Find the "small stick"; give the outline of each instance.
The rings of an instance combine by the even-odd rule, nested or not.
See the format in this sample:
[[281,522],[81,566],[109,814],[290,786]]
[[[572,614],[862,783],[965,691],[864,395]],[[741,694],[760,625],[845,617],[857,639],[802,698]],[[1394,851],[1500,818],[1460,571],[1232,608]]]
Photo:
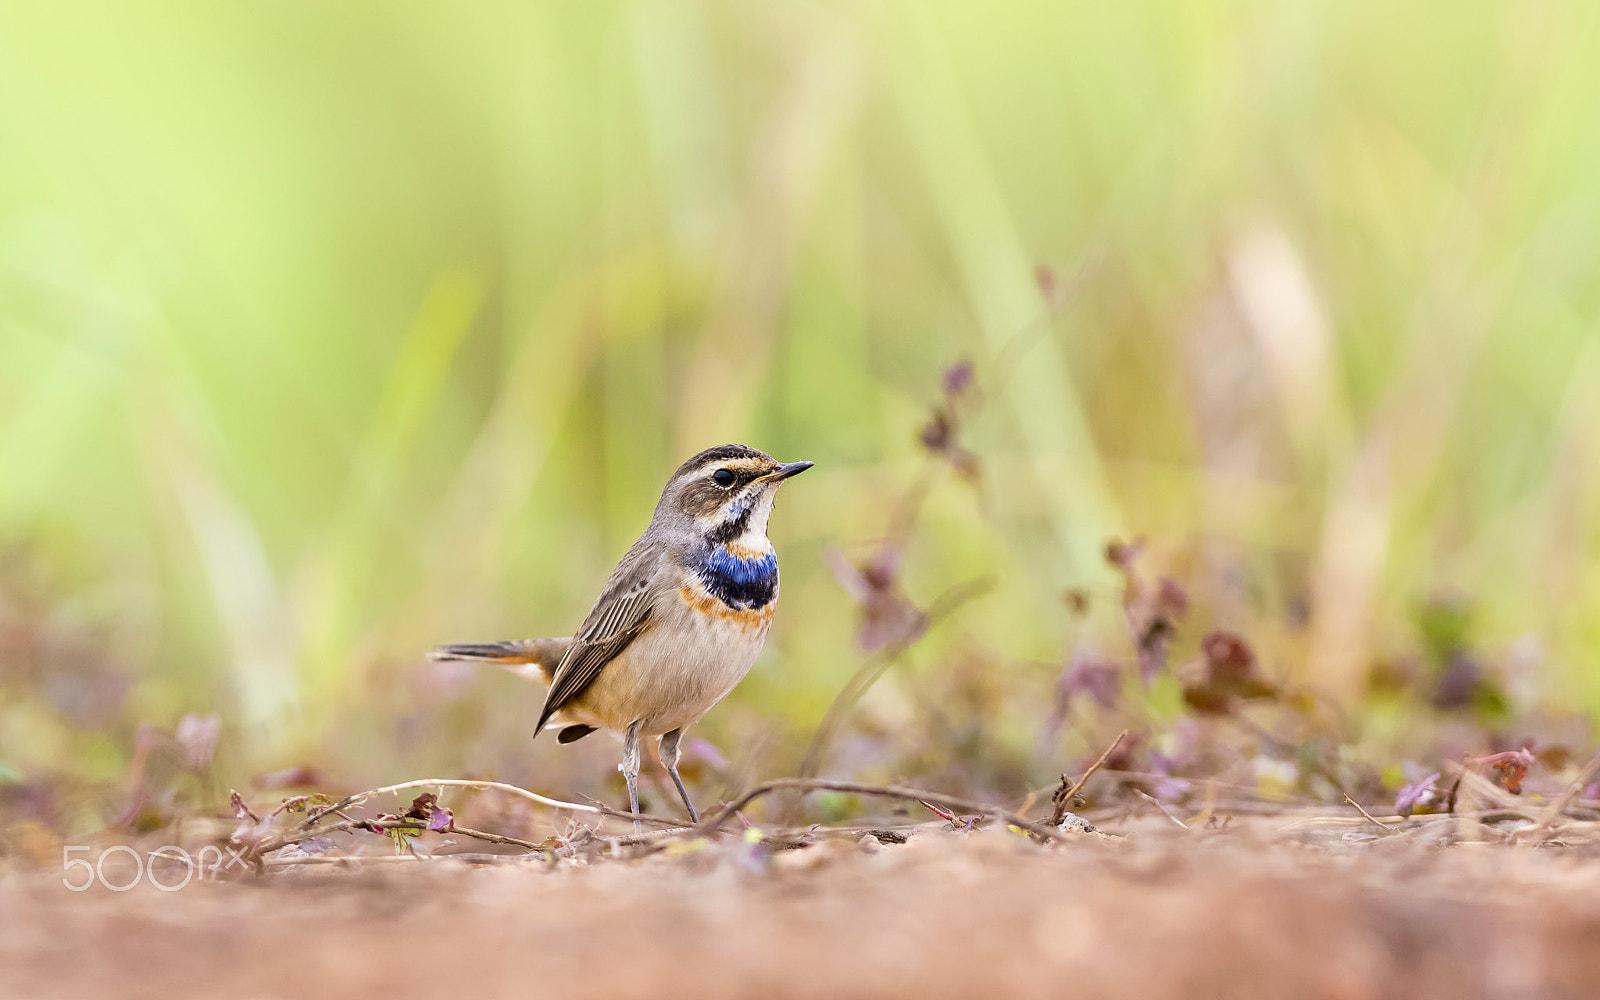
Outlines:
[[502,835],[460,827],[452,824],[446,833],[457,833],[471,838],[489,842],[517,846],[532,850],[540,850],[540,845],[527,841]]
[[[1112,777],[1149,782],[1162,780],[1174,776],[1147,771],[1107,768],[1103,772]],[[1208,778],[1204,782],[1222,791],[1228,791],[1250,796],[1258,794],[1256,786],[1229,782]],[[1319,807],[1324,804],[1319,800],[1304,795],[1292,794],[1285,796],[1284,805],[1273,804],[1271,808],[1278,809],[1297,806],[1312,807]]]
[[271,820],[285,810],[290,809],[298,805],[303,805],[309,800],[310,796],[306,795],[294,795],[286,798],[264,818]]
[[1196,832],[1180,819],[1170,812],[1158,799],[1141,789],[1134,787],[1133,791],[1156,807],[1161,813],[1166,818],[1179,828],[1188,833]]
[[1382,822],[1374,817],[1349,795],[1344,794],[1345,801],[1355,808],[1360,814],[1373,824],[1383,830],[1386,835],[1395,832],[1392,828]]
[[924,804],[931,803],[953,810],[998,817],[1046,842],[1056,835],[1055,831],[1003,808],[930,791],[893,786],[880,786],[813,778],[780,778],[764,782],[703,820],[691,831],[698,837],[718,832],[722,824],[756,799],[776,791],[793,790],[805,792],[821,790],[885,797]]
[[1079,794],[1088,781],[1106,762],[1129,732],[1124,728],[1114,740],[1086,770],[1076,783],[1067,790],[1065,795],[1055,802],[1050,821],[1050,827],[1059,827],[1074,798]]
[[1454,815],[1456,809],[1460,787],[1467,771],[1468,765],[1468,754],[1463,754],[1462,762],[1455,781],[1452,785],[1448,795],[1446,814]]
[[[432,856],[410,854],[365,856],[357,855],[314,855],[301,858],[279,859],[269,859],[264,862],[264,867],[270,870],[289,868],[305,865],[324,865],[337,864],[352,868],[356,868],[366,865],[384,865],[391,864],[424,863],[435,860]],[[505,857],[525,859],[527,855],[506,855]],[[461,856],[455,855],[444,856],[454,858]]]

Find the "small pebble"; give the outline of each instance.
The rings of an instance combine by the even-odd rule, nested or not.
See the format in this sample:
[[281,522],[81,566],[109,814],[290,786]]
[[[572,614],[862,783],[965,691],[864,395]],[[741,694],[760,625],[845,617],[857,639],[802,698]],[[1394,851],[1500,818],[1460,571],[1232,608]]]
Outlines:
[[1073,813],[1068,812],[1064,814],[1062,821],[1057,827],[1058,831],[1065,833],[1092,833],[1097,832],[1097,828],[1083,818]]

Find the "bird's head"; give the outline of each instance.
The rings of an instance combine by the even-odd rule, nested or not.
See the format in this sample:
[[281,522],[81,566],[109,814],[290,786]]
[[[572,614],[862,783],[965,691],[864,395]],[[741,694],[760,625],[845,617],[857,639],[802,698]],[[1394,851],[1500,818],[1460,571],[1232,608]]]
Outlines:
[[686,520],[705,541],[714,545],[745,544],[765,539],[767,521],[777,491],[785,480],[813,466],[811,462],[780,463],[763,451],[743,445],[729,444],[704,450],[684,463],[670,479],[657,508],[657,519],[666,516]]

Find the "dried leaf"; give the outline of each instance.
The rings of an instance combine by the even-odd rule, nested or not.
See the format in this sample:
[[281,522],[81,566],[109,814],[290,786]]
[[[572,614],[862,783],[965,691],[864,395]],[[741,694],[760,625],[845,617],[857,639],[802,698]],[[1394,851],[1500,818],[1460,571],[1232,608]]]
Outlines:
[[1071,699],[1080,694],[1086,694],[1102,707],[1114,709],[1119,699],[1121,684],[1121,670],[1113,663],[1089,653],[1080,653],[1061,675],[1057,685],[1057,698],[1063,714],[1070,708]]
[[1177,582],[1167,577],[1160,577],[1152,587],[1137,572],[1136,563],[1146,547],[1144,539],[1139,537],[1130,542],[1114,540],[1107,544],[1105,554],[1106,561],[1124,577],[1123,604],[1129,631],[1138,653],[1140,677],[1147,685],[1166,669],[1170,644],[1176,634],[1178,622],[1186,615],[1189,605],[1188,595]]
[[859,565],[851,563],[839,550],[830,548],[823,556],[841,586],[857,601],[860,608],[860,621],[857,631],[857,644],[865,652],[871,652],[889,644],[914,637],[926,623],[924,613],[905,596],[899,581],[901,551],[897,544],[891,542],[883,545]]
[[1132,572],[1134,563],[1145,547],[1145,539],[1141,536],[1125,543],[1119,540],[1114,540],[1108,543],[1105,552],[1105,559],[1114,567],[1126,574]]
[[1115,708],[1121,693],[1121,671],[1115,663],[1090,650],[1078,650],[1059,676],[1055,687],[1053,708],[1044,728],[1044,740],[1052,743],[1063,727],[1070,713],[1074,699],[1084,693],[1104,708]]
[[453,821],[453,814],[451,810],[438,804],[436,793],[424,792],[414,798],[408,810],[396,819],[422,821],[428,831],[443,832],[452,829]]
[[1154,590],[1145,590],[1142,584],[1135,584],[1138,594],[1127,609],[1129,625],[1137,646],[1141,679],[1148,685],[1166,669],[1171,641],[1176,635],[1178,621],[1186,614],[1188,607],[1187,595],[1180,586],[1169,578],[1161,577]]
[[931,415],[929,421],[919,430],[919,441],[930,453],[943,454],[949,450],[954,439],[954,426],[949,414],[942,408],[936,408]]
[[1208,714],[1226,714],[1231,712],[1236,701],[1275,698],[1279,689],[1258,675],[1256,656],[1243,638],[1230,632],[1214,631],[1202,638],[1203,676],[1199,682],[1185,685],[1184,700],[1195,711]]
[[1185,616],[1189,607],[1189,599],[1185,590],[1171,578],[1163,576],[1159,580],[1154,604],[1157,614],[1174,621]]
[[1210,715],[1226,715],[1231,711],[1232,703],[1226,696],[1206,685],[1186,686],[1183,691],[1183,701],[1189,708],[1198,713]]
[[1091,604],[1091,598],[1088,591],[1080,588],[1070,588],[1063,593],[1062,598],[1074,615],[1081,617],[1089,612]]
[[961,410],[970,406],[973,395],[975,369],[970,361],[962,360],[948,367],[942,377],[943,401],[932,408],[928,421],[919,429],[918,438],[923,447],[932,455],[942,458],[949,463],[958,477],[969,483],[976,484],[981,476],[981,464],[976,455],[960,444]]
[[1538,761],[1528,748],[1519,748],[1518,750],[1502,752],[1481,757],[1469,757],[1466,762],[1470,765],[1488,766],[1494,768],[1503,787],[1514,795],[1521,795],[1522,781],[1529,768]]
[[1537,746],[1525,744],[1528,750],[1533,753],[1538,763],[1550,771],[1557,772],[1564,770],[1567,766],[1572,756],[1572,749],[1565,744],[1557,743],[1550,743]]

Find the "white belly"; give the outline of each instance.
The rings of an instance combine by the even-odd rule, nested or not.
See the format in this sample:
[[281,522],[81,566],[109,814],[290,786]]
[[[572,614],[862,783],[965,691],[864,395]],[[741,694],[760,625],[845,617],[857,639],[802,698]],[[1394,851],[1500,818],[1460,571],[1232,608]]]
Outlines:
[[566,720],[601,726],[620,732],[639,719],[642,735],[658,735],[693,724],[726,696],[747,675],[762,647],[776,606],[776,598],[755,612],[729,609],[693,582],[686,582],[677,595],[666,595],[657,603],[653,623],[615,659],[606,665],[588,689],[560,713]]

